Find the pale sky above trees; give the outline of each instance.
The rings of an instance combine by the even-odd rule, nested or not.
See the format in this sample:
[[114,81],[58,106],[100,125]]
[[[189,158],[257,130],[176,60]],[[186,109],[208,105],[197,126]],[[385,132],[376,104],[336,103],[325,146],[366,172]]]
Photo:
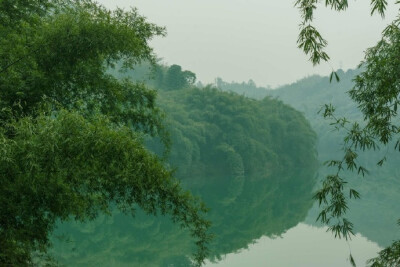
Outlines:
[[151,42],[158,56],[162,58],[164,63],[181,65],[183,69],[187,69],[196,73],[198,79],[204,83],[212,83],[217,76],[227,81],[247,81],[252,78],[257,85],[274,87],[295,81],[305,76],[313,74],[329,75],[333,68],[355,68],[362,59],[365,49],[376,44],[384,27],[397,15],[397,7],[390,0],[385,21],[377,15],[370,17],[369,1],[350,1],[349,10],[339,14],[321,6],[316,13],[315,24],[329,43],[327,51],[331,58],[330,64],[324,63],[317,67],[313,67],[301,50],[297,49],[298,26],[301,20],[293,1],[265,0],[197,0],[97,0],[111,9],[117,6],[127,8],[131,6],[137,7],[140,13],[156,24],[166,26],[168,34],[165,38],[158,37]]

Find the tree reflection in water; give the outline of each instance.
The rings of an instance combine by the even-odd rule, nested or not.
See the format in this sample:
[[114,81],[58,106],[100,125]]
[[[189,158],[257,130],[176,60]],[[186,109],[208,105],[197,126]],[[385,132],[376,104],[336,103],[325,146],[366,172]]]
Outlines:
[[[276,100],[268,98],[261,101],[252,100],[230,93],[223,93],[213,89],[207,88],[202,90],[191,89],[161,93],[160,104],[166,111],[168,115],[173,146],[171,150],[170,164],[179,168],[176,174],[181,180],[184,186],[203,199],[210,210],[208,216],[212,224],[211,231],[216,235],[210,246],[209,260],[217,261],[224,255],[244,248],[262,236],[277,236],[304,220],[312,204],[312,189],[315,183],[315,176],[317,165],[315,149],[315,136],[308,123],[300,113]],[[146,216],[138,209],[134,220],[129,216],[117,213],[110,217],[103,217],[85,224],[66,224],[60,225],[54,236],[65,237],[63,241],[56,241],[53,251],[56,258],[62,263],[73,266],[186,266],[190,265],[189,257],[192,253],[193,243],[188,233],[172,223],[169,218],[160,215],[156,217]],[[156,151],[161,151],[156,142],[148,143]]]

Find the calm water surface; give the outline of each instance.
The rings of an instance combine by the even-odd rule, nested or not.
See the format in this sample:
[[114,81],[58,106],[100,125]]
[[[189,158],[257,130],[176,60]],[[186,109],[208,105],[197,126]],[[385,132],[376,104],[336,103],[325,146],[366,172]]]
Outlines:
[[330,232],[326,232],[326,228],[320,228],[301,223],[295,227],[290,229],[280,237],[273,238],[263,237],[257,240],[255,244],[251,244],[248,249],[241,250],[237,253],[232,253],[225,256],[224,259],[217,263],[206,262],[206,267],[241,267],[245,266],[252,267],[262,266],[281,267],[301,266],[308,267],[328,267],[351,266],[348,260],[350,249],[356,262],[357,266],[366,266],[366,261],[371,258],[376,256],[378,251],[382,249],[375,243],[368,240],[359,234],[355,236],[348,243],[344,240],[335,239]]

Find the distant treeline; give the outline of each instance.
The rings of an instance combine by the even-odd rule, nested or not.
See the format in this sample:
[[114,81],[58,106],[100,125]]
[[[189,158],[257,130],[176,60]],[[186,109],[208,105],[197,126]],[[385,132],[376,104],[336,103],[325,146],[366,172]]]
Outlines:
[[223,80],[223,79],[219,77],[215,79],[215,86],[219,89],[223,91],[228,91],[232,92],[248,97],[256,99],[262,99],[268,95],[268,90],[272,90],[271,89],[270,87],[261,87],[257,86],[255,82],[251,79],[247,82],[228,82]]
[[133,69],[124,70],[121,66],[117,65],[114,69],[110,69],[110,73],[117,77],[122,78],[128,78],[136,81],[140,81],[145,83],[150,86],[159,90],[178,90],[184,88],[189,87],[194,85],[196,81],[196,74],[192,72],[187,70],[183,70],[181,66],[175,64],[170,66],[165,65],[161,64],[150,65],[149,63],[144,63],[137,66]]

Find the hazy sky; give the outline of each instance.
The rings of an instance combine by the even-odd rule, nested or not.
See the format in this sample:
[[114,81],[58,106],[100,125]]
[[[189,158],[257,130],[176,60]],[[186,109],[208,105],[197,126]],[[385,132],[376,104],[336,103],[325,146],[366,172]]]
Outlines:
[[97,0],[111,9],[117,6],[127,8],[134,5],[149,21],[166,27],[168,35],[163,38],[156,38],[151,43],[157,54],[166,64],[177,64],[196,73],[199,80],[205,83],[212,83],[217,76],[227,81],[247,81],[252,78],[257,85],[274,87],[295,81],[307,75],[316,74],[328,75],[333,68],[355,68],[363,57],[363,51],[377,42],[383,29],[397,14],[397,6],[390,5],[385,22],[377,15],[370,17],[370,0],[349,1],[351,6],[346,12],[338,13],[322,7],[316,13],[316,25],[329,43],[327,51],[331,58],[331,63],[313,67],[306,56],[298,49],[296,43],[300,18],[297,9],[293,7],[295,1],[275,0],[117,0]]

